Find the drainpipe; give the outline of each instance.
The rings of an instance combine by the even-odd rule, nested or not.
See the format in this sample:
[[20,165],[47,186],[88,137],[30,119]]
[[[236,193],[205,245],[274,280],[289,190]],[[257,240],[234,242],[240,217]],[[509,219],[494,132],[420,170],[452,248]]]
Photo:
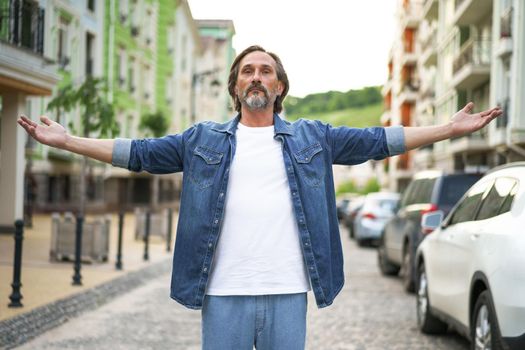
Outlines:
[[108,101],[110,104],[113,103],[113,85],[114,69],[113,65],[114,57],[114,47],[115,25],[115,0],[110,0],[110,17],[109,30],[108,65]]

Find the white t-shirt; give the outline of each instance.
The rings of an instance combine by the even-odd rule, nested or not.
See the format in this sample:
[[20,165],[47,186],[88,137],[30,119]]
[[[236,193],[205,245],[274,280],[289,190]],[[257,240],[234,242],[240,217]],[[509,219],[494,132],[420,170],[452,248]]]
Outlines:
[[239,123],[236,135],[236,152],[230,168],[230,175],[225,205],[224,219],[212,266],[206,294],[211,295],[254,295],[300,293],[311,289],[300,244],[299,235],[292,204],[291,195],[285,170],[281,142],[274,139],[274,127],[248,127]]

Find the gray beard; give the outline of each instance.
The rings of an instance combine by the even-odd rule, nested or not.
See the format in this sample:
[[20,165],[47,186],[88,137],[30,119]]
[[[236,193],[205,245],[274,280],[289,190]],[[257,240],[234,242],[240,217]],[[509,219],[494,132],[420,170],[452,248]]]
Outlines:
[[257,95],[251,95],[247,97],[244,98],[244,101],[247,107],[252,110],[262,110],[267,108],[269,100],[264,94],[259,94]]

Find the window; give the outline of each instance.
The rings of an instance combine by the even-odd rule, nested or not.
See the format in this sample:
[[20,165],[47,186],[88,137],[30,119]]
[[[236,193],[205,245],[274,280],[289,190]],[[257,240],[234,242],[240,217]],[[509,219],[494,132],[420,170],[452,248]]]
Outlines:
[[92,12],[96,11],[95,10],[95,0],[87,0],[87,8]]
[[129,63],[127,75],[128,81],[128,91],[132,94],[134,93],[136,88],[135,83],[135,73],[134,69],[135,63],[135,59],[132,57],[130,57],[130,61]]
[[69,34],[68,36],[69,28],[69,23],[64,17],[60,17],[58,26],[57,37],[57,60],[60,68],[65,69],[68,65],[70,60],[69,47]]
[[118,65],[118,77],[119,87],[122,87],[121,88],[125,86],[127,71],[126,73],[127,59],[125,50],[121,47],[119,50]]
[[424,203],[430,203],[431,199],[432,193],[436,179],[437,178],[432,178],[430,179],[425,179],[421,180],[421,182],[415,194],[415,203],[419,204]]
[[86,33],[86,72],[85,72],[87,76],[92,76],[93,74],[94,66],[94,43],[95,39],[94,35],[90,33]]
[[514,198],[517,193],[519,187],[519,183],[516,183],[510,192],[510,193],[506,198],[499,211],[498,215],[505,213],[511,210],[512,204],[514,200]]
[[493,187],[485,195],[478,214],[476,220],[483,220],[499,215],[500,209],[516,183],[516,180],[511,178],[503,177],[497,179]]
[[449,225],[451,225],[463,222],[474,220],[480,203],[483,195],[490,186],[492,186],[493,181],[478,183],[471,188],[463,199],[458,205],[456,209],[453,213],[451,218],[449,221]]
[[119,11],[120,19],[122,23],[126,21],[128,15],[129,9],[128,0],[119,0]]
[[457,203],[463,194],[477,181],[481,178],[481,175],[472,174],[472,175],[449,176],[444,178],[438,201],[440,205],[448,205],[452,207],[455,203]]

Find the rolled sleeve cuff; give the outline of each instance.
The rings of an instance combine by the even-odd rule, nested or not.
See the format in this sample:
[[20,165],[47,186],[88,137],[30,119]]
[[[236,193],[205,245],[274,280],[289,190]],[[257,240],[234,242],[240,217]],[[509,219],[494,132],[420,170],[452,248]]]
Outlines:
[[128,168],[130,158],[131,144],[132,140],[130,139],[117,138],[115,140],[112,155],[112,165],[123,168]]
[[392,156],[398,155],[406,152],[406,148],[405,141],[403,126],[393,126],[389,127],[385,127],[386,139],[389,152],[391,157]]

